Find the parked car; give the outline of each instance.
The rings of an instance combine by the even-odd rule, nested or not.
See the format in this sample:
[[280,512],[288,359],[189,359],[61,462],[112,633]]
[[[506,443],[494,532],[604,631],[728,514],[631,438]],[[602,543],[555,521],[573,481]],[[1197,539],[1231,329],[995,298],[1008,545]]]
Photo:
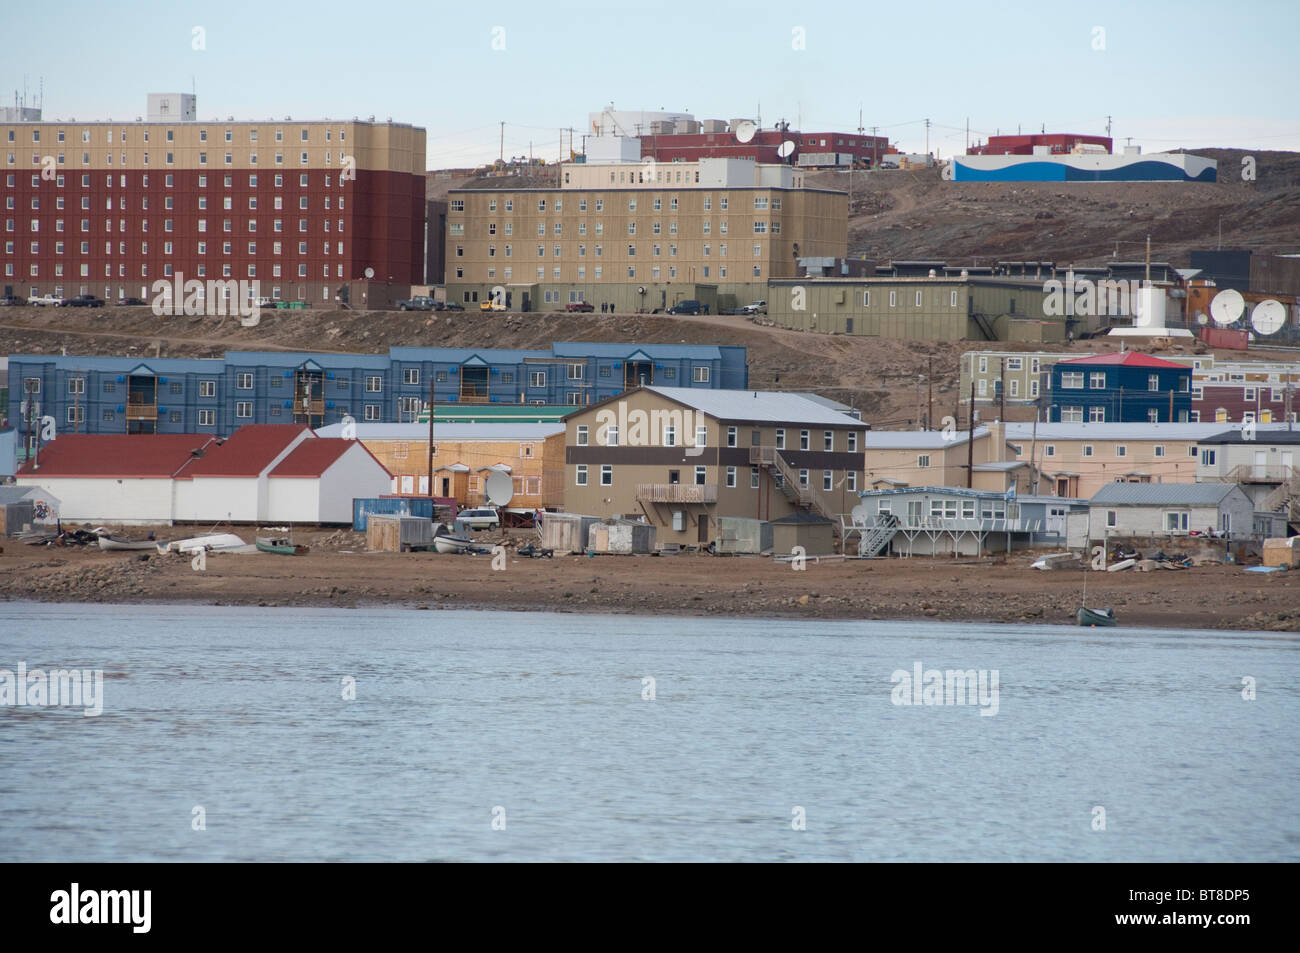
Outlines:
[[38,296],[34,295],[27,298],[27,304],[40,307],[46,306],[59,307],[64,304],[64,299],[59,296],[51,294]]
[[9,306],[18,306],[23,304],[23,300],[12,295],[4,295],[0,297],[0,307]]
[[447,302],[437,310],[460,311],[465,311],[464,306],[458,302]]
[[408,300],[399,300],[396,308],[400,311],[410,311],[414,310],[423,311],[430,311],[437,310],[436,303],[432,297],[428,296],[414,296]]
[[497,302],[490,298],[480,302],[480,311],[506,311],[507,309],[505,304]]
[[693,315],[708,314],[707,306],[696,300],[690,299],[678,302],[668,310],[668,314],[680,314]]
[[743,313],[751,315],[758,314],[767,314],[767,302],[763,300],[746,305],[743,309]]
[[572,302],[565,305],[565,310],[571,312],[592,312],[595,310],[593,304],[583,301],[578,302]]
[[259,308],[274,308],[278,305],[275,298],[266,296],[263,296],[256,299],[255,306]]
[[121,297],[117,302],[117,306],[143,306],[148,303],[138,297]]
[[484,507],[460,511],[457,515],[456,519],[463,522],[473,530],[494,529],[500,527],[500,517],[496,510],[488,507]]
[[105,306],[105,301],[92,294],[82,294],[67,300],[62,304],[67,307],[85,307],[97,308]]

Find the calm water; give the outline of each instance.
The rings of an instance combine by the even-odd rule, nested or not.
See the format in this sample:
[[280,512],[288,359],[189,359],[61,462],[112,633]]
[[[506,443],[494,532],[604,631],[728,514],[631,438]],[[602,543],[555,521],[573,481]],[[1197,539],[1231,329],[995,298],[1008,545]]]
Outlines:
[[[54,606],[0,603],[0,668],[79,667],[104,669],[104,714],[90,718],[73,709],[0,708],[0,861],[105,860],[1285,860],[1300,860],[1300,823],[1291,800],[1299,772],[1300,638],[1281,634],[1107,630],[929,623],[744,621],[453,611]],[[891,703],[891,672],[924,668],[998,670],[998,713],[983,717],[978,706],[898,706]],[[1257,700],[1242,700],[1244,675],[1256,678]],[[193,807],[204,807],[207,830],[192,830]],[[343,700],[343,677],[356,678],[356,700]],[[1095,806],[1105,807],[1106,831],[1092,830]],[[793,830],[794,808],[805,809],[806,830]],[[643,699],[644,677],[654,677],[654,700]],[[504,809],[505,830],[493,829],[494,808]]]

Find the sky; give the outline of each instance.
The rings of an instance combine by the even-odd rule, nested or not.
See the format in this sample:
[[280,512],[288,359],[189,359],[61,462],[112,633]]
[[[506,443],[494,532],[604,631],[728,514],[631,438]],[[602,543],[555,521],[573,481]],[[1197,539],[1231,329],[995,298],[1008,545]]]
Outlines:
[[34,103],[43,79],[45,120],[133,119],[144,114],[148,92],[197,92],[199,120],[370,117],[410,123],[427,129],[428,168],[463,167],[530,152],[549,161],[568,153],[570,127],[578,151],[590,114],[604,108],[682,111],[701,119],[750,118],[812,132],[877,128],[906,152],[963,153],[968,122],[972,141],[1020,130],[1105,134],[1108,117],[1118,146],[1130,141],[1150,151],[1215,147],[1300,151],[1300,86],[1291,45],[1300,33],[1300,5],[1293,0],[1074,2],[818,2],[565,2],[337,2],[295,3],[120,0],[114,3],[62,0],[57,4],[8,5],[0,14],[0,35],[29,39],[7,45],[0,66],[0,95],[12,106],[15,89]]

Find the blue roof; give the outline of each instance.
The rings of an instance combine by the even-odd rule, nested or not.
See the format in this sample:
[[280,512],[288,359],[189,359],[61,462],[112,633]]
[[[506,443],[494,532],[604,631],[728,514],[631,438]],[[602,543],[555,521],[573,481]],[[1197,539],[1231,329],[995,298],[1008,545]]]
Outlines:
[[121,357],[45,355],[14,354],[9,357],[13,363],[49,363],[60,369],[114,372],[128,372],[142,365],[159,374],[209,371],[213,373],[220,373],[226,364],[222,358],[156,358],[144,355]]
[[568,357],[589,356],[622,359],[641,351],[651,358],[670,359],[721,360],[721,351],[717,346],[656,344],[570,342],[555,342],[552,349],[556,357]]
[[411,362],[463,363],[476,355],[488,363],[507,364],[520,364],[526,359],[545,359],[553,357],[551,351],[541,350],[474,348],[445,348],[391,347],[389,351],[392,360]]
[[375,369],[386,369],[391,365],[387,355],[376,354],[295,352],[226,351],[225,359],[228,364],[246,366],[273,366],[289,368],[296,368],[308,361],[314,362],[323,368],[369,367]]

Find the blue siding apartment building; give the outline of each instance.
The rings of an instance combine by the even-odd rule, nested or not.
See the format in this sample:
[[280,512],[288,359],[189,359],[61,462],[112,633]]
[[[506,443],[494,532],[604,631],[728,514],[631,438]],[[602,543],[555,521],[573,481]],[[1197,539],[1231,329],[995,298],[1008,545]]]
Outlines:
[[387,355],[228,351],[224,358],[192,359],[10,355],[8,423],[21,431],[20,447],[31,448],[29,421],[23,419],[21,403],[30,396],[40,403],[40,415],[54,417],[59,432],[100,433],[208,433],[224,437],[245,423],[303,423],[315,428],[352,416],[357,422],[414,422],[432,395],[437,404],[565,405],[577,407],[595,403],[642,384],[710,389],[744,389],[749,385],[745,347],[557,342],[548,350],[392,347]]
[[1048,421],[1083,423],[1115,422],[1186,423],[1190,418],[1192,369],[1186,365],[1131,352],[1097,354],[1087,357],[1055,362],[1050,373]]

